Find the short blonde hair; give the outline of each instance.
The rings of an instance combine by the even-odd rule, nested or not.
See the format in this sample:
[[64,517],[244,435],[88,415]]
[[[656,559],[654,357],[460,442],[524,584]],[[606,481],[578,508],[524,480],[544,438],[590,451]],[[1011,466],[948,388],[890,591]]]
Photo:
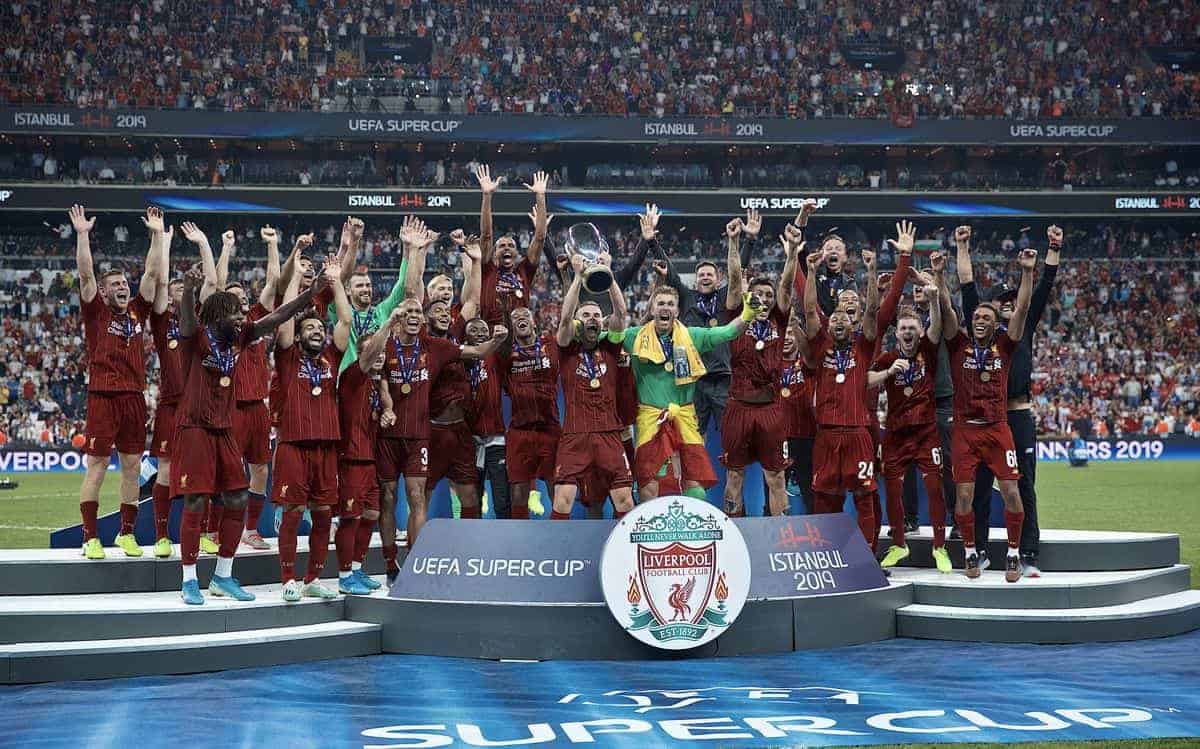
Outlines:
[[426,286],[426,293],[429,294],[436,285],[444,281],[453,284],[452,278],[444,274],[438,274],[429,281]]

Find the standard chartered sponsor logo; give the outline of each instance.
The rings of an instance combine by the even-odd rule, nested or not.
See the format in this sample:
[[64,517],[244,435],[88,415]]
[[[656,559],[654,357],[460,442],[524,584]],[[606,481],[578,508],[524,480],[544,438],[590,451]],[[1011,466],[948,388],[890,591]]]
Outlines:
[[412,559],[412,573],[417,574],[443,576],[479,577],[573,577],[580,574],[592,564],[592,560],[578,559],[494,559],[474,557],[469,558],[449,557],[421,557]]

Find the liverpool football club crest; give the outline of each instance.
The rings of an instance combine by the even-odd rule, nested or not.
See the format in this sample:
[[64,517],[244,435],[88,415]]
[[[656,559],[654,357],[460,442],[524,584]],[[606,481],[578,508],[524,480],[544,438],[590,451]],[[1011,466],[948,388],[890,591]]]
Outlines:
[[601,562],[602,585],[609,610],[630,635],[656,648],[678,650],[696,647],[715,639],[733,623],[744,605],[750,582],[750,558],[740,531],[724,513],[706,502],[688,496],[663,497],[638,506],[618,523],[606,543]]

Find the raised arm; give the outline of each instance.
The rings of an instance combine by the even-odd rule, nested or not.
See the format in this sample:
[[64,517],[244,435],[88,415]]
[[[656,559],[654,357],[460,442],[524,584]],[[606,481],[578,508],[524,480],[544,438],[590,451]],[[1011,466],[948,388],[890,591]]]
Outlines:
[[[162,210],[154,206],[149,206],[142,220],[148,231],[149,237],[149,245],[143,273],[139,285],[138,294],[146,301],[152,304],[156,301],[158,287],[160,283],[162,244],[162,236],[164,229]],[[166,279],[162,278],[161,283],[165,284]]]
[[896,251],[898,258],[897,266],[887,294],[880,305],[877,324],[880,331],[885,331],[895,320],[897,308],[911,267],[916,230],[915,225],[908,221],[901,221],[896,224],[897,240],[888,239],[888,243]]
[[462,319],[467,320],[473,319],[478,314],[481,289],[482,261],[482,255],[479,237],[473,235],[465,238],[465,243],[462,247],[462,261],[464,277],[464,282],[460,300],[461,304],[460,313]]
[[89,303],[95,298],[98,291],[90,245],[90,234],[95,224],[95,216],[90,219],[85,217],[84,207],[77,204],[71,207],[69,214],[72,225],[76,235],[76,251],[77,273],[79,280],[80,295],[82,303]]
[[161,249],[157,256],[158,268],[158,282],[153,307],[155,313],[161,315],[167,310],[170,304],[170,250],[174,231],[172,226],[165,228],[160,237]]
[[[289,348],[294,344],[295,328],[295,322],[293,317],[290,315],[276,327],[274,338],[274,345],[279,349],[284,350]],[[283,309],[299,297],[299,274],[293,273],[284,291],[281,306],[277,309]]]
[[820,333],[821,327],[821,315],[817,297],[816,276],[817,267],[823,260],[823,253],[818,251],[809,254],[806,258],[807,271],[803,297],[803,302],[805,317],[804,333],[808,341],[814,340]]
[[419,218],[410,215],[404,218],[400,234],[407,262],[407,269],[404,278],[404,298],[411,298],[423,302],[424,298],[424,272],[426,263],[425,240],[427,231],[425,225]]
[[862,329],[864,337],[870,341],[874,341],[878,335],[878,320],[880,305],[880,299],[878,283],[878,276],[876,270],[876,254],[873,250],[863,249],[861,254],[866,273],[867,285],[867,292],[862,317]]
[[638,215],[640,228],[639,241],[632,257],[618,270],[614,272],[615,283],[623,288],[628,287],[636,278],[649,252],[658,252],[658,242],[656,236],[656,228],[662,213],[655,204],[646,204],[646,212]]
[[973,232],[969,226],[964,225],[956,227],[954,234],[954,239],[957,251],[956,258],[956,268],[960,286],[969,283],[973,283],[973,271],[970,254],[970,240]]
[[219,287],[219,282],[216,265],[207,237],[193,222],[185,222],[180,226],[185,238],[197,246],[201,261],[201,266],[204,278],[204,283],[199,292],[199,296],[201,303]]
[[478,165],[475,171],[475,176],[479,183],[481,192],[480,233],[481,248],[484,264],[490,262],[494,251],[494,229],[492,215],[492,196],[503,181],[503,177],[492,179],[488,165]]
[[778,286],[776,301],[777,308],[782,312],[789,312],[793,297],[794,285],[798,269],[799,257],[804,245],[802,241],[795,244],[789,241],[786,233],[788,229],[794,232],[798,231],[789,224],[785,229],[785,235],[780,237],[785,256],[785,261]]
[[195,265],[185,273],[179,313],[179,335],[183,338],[190,338],[195,335],[198,326],[197,323],[196,310],[198,295],[204,283],[204,274],[199,265]]
[[940,344],[942,337],[942,320],[943,316],[940,290],[936,283],[928,283],[923,288],[925,296],[929,300],[930,308],[929,312],[930,316],[929,324],[926,333],[928,340],[935,345]]
[[343,283],[341,279],[341,267],[339,263],[332,261],[327,264],[324,272],[328,277],[329,284],[333,293],[333,303],[336,314],[336,322],[334,326],[332,338],[335,348],[342,353],[347,349],[351,333],[352,317],[351,306]]
[[483,359],[496,352],[507,339],[509,334],[507,328],[501,325],[494,326],[492,338],[482,344],[474,345],[464,345],[460,347],[461,357],[467,359]]
[[735,218],[728,222],[725,228],[725,234],[727,242],[727,259],[728,291],[726,295],[726,308],[730,311],[735,311],[741,307],[741,294],[744,282],[740,254],[740,237],[742,230],[742,222],[740,218]]
[[281,270],[278,285],[286,289],[297,269],[298,261],[301,255],[311,247],[315,242],[315,235],[312,233],[297,236],[293,249],[284,263]]
[[543,251],[550,221],[553,217],[548,213],[546,197],[549,176],[545,172],[539,171],[534,176],[533,185],[525,184],[526,188],[534,193],[535,197],[534,209],[529,215],[534,225],[534,234],[529,246],[527,254],[527,260],[535,271],[538,267]]
[[1048,241],[1048,249],[1042,274],[1039,278],[1032,294],[1030,308],[1027,318],[1026,327],[1030,332],[1039,324],[1050,296],[1055,281],[1061,253],[1063,234],[1061,228],[1052,225],[1047,231]]
[[1023,336],[1026,322],[1029,314],[1033,285],[1033,277],[1037,259],[1036,249],[1021,250],[1018,259],[1021,269],[1021,280],[1012,316],[1009,323],[1007,334],[1013,341],[1020,342]]
[[261,292],[259,296],[259,305],[269,311],[273,309],[281,273],[278,232],[271,225],[266,225],[260,231],[260,235],[266,246],[267,257],[266,274]]
[[[623,331],[628,321],[628,311],[626,298],[622,289],[615,279],[609,288],[609,294],[612,307],[612,311],[608,318],[608,330],[615,333]],[[612,259],[606,253],[600,256],[605,259],[610,264]]]
[[365,225],[362,220],[352,216],[347,218],[344,224],[339,244],[339,273],[343,285],[349,282],[349,278],[353,275],[362,243]]
[[221,234],[222,242],[222,248],[216,263],[217,283],[216,285],[218,290],[224,290],[228,284],[229,265],[232,258],[236,251],[236,238],[233,230],[227,230]]
[[572,255],[571,260],[575,268],[574,276],[563,298],[560,313],[560,319],[556,334],[557,343],[563,347],[570,345],[575,336],[575,323],[574,316],[578,307],[580,290],[582,286],[583,259],[577,255]]
[[[935,283],[938,289],[938,302],[941,314],[940,319],[942,338],[948,340],[956,338],[959,328],[959,321],[956,313],[953,308],[951,299],[944,275],[946,259],[939,251],[933,251],[930,256],[931,269]],[[931,306],[934,301],[930,299]]]

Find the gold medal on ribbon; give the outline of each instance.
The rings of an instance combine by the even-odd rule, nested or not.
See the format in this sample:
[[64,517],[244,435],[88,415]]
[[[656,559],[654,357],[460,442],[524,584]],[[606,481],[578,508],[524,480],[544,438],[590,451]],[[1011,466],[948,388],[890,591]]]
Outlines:
[[906,397],[910,396],[914,393],[914,388],[910,386],[904,388],[903,392]]
[[715,318],[710,318],[708,321],[708,327],[717,327],[718,325],[718,320]]
[[841,373],[838,373],[835,378],[835,383],[841,384],[845,382],[846,378],[845,374]]
[[316,396],[320,396],[322,392],[322,387],[318,385],[311,388],[311,393],[314,397]]
[[791,390],[787,387],[783,387],[780,392],[781,397],[785,398],[789,398],[791,394]]
[[228,376],[222,376],[219,381],[219,385],[226,388],[231,386],[232,382],[231,378]]
[[674,366],[672,362],[669,361],[664,363],[664,370],[668,372],[674,372]]
[[991,381],[991,374],[987,371],[983,371],[980,375],[980,380],[985,383]]
[[760,351],[765,348],[765,344],[763,340],[758,340],[755,344],[755,349]]
[[400,392],[405,395],[408,395],[412,390],[412,386],[408,383],[403,383],[400,388]]
[[167,345],[169,349],[173,350],[178,348],[179,343],[177,339],[171,339]]
[[592,378],[589,382],[589,386],[593,389],[597,389],[600,387],[601,383],[599,378]]

